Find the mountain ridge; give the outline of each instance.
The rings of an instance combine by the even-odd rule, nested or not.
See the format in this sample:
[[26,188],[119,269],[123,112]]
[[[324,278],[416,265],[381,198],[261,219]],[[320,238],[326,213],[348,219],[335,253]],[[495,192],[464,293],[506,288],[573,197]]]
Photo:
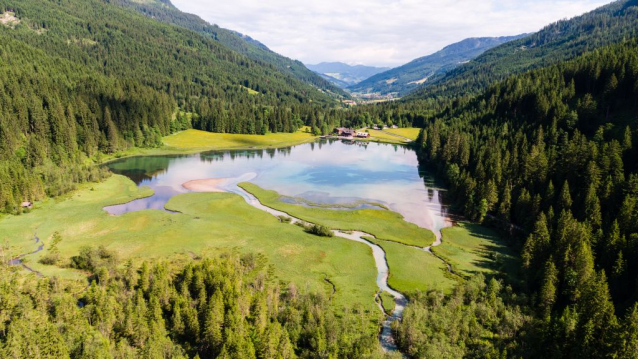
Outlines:
[[319,74],[326,79],[342,87],[346,87],[351,86],[379,73],[389,70],[391,69],[387,67],[380,67],[361,65],[351,65],[341,62],[323,62],[316,64],[306,64],[307,68]]
[[451,70],[467,61],[471,60],[489,49],[507,42],[526,36],[526,34],[513,36],[491,37],[480,37],[468,38],[456,43],[451,44],[432,54],[418,58],[406,64],[375,75],[347,89],[356,94],[371,94],[388,95],[393,94],[398,98],[419,87],[433,77]]

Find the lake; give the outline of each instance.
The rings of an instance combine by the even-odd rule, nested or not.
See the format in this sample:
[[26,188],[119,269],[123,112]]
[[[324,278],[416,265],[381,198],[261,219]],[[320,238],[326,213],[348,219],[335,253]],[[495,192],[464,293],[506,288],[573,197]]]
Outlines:
[[188,155],[133,157],[110,162],[107,166],[115,173],[127,176],[139,186],[149,186],[156,192],[153,196],[121,205],[104,208],[113,215],[142,210],[163,210],[165,203],[174,195],[190,192],[181,185],[192,180],[219,178],[228,178],[223,189],[243,195],[235,185],[240,182],[252,182],[265,189],[274,190],[286,196],[285,201],[303,205],[337,209],[368,208],[379,208],[379,204],[403,215],[406,220],[433,231],[438,237],[441,228],[447,226],[445,207],[441,204],[441,190],[432,185],[433,179],[428,173],[420,172],[416,154],[413,149],[400,145],[354,142],[335,140],[322,140],[315,142],[282,149],[262,150],[219,151]]

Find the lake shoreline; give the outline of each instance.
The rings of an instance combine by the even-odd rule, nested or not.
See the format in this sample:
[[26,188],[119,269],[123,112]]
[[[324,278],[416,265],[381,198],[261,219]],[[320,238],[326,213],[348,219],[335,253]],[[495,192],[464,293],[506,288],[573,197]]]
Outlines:
[[[121,152],[109,155],[104,160],[94,163],[98,165],[106,165],[118,160],[137,157],[146,157],[178,155],[190,155],[208,152],[219,151],[219,152],[232,151],[255,150],[273,150],[293,147],[309,143],[317,142],[321,140],[333,138],[329,136],[314,136],[305,140],[295,141],[291,143],[283,143],[270,145],[254,146],[201,147],[183,148],[179,148],[166,145],[159,148],[145,148],[135,147],[131,150],[137,152]],[[358,139],[353,141],[394,145],[409,146],[412,142],[399,143],[378,138],[364,140]],[[174,135],[181,132],[178,132],[170,135]],[[262,135],[253,135],[257,137]]]

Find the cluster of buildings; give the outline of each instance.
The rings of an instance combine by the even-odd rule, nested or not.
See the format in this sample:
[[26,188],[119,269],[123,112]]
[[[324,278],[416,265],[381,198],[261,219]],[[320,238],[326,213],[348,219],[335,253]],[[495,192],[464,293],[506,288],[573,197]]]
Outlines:
[[357,131],[353,129],[343,128],[336,128],[334,134],[340,137],[344,137],[350,139],[357,137],[355,138],[369,138],[370,134],[366,132],[357,132]]

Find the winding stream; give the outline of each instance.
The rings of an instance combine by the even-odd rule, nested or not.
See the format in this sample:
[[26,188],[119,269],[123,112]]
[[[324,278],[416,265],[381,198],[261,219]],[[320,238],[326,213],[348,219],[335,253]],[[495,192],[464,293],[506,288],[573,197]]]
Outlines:
[[[407,303],[406,297],[402,294],[394,290],[388,285],[389,269],[386,258],[385,252],[381,247],[366,240],[362,237],[375,237],[370,234],[358,231],[348,233],[337,230],[331,231],[338,237],[358,242],[368,246],[372,249],[373,257],[378,271],[376,282],[380,290],[388,293],[395,298],[395,307],[392,316],[387,316],[383,324],[379,339],[382,347],[385,351],[397,351],[397,347],[393,338],[391,328],[392,322],[402,318],[403,311]],[[225,187],[228,191],[238,194],[244,198],[249,205],[266,212],[278,218],[282,216],[291,218],[290,224],[294,224],[298,222],[305,223],[309,223],[284,212],[274,209],[264,205],[254,196],[236,185],[236,184],[250,179],[255,174],[248,174],[231,182],[233,185]]]
[[43,250],[44,244],[37,235],[37,233],[34,233],[34,239],[36,244],[41,243],[36,250],[32,252],[20,255],[15,258],[10,260],[8,263],[9,266],[21,266],[28,271],[33,273],[41,277],[43,276],[41,273],[24,264],[22,259],[26,257],[37,253]]

